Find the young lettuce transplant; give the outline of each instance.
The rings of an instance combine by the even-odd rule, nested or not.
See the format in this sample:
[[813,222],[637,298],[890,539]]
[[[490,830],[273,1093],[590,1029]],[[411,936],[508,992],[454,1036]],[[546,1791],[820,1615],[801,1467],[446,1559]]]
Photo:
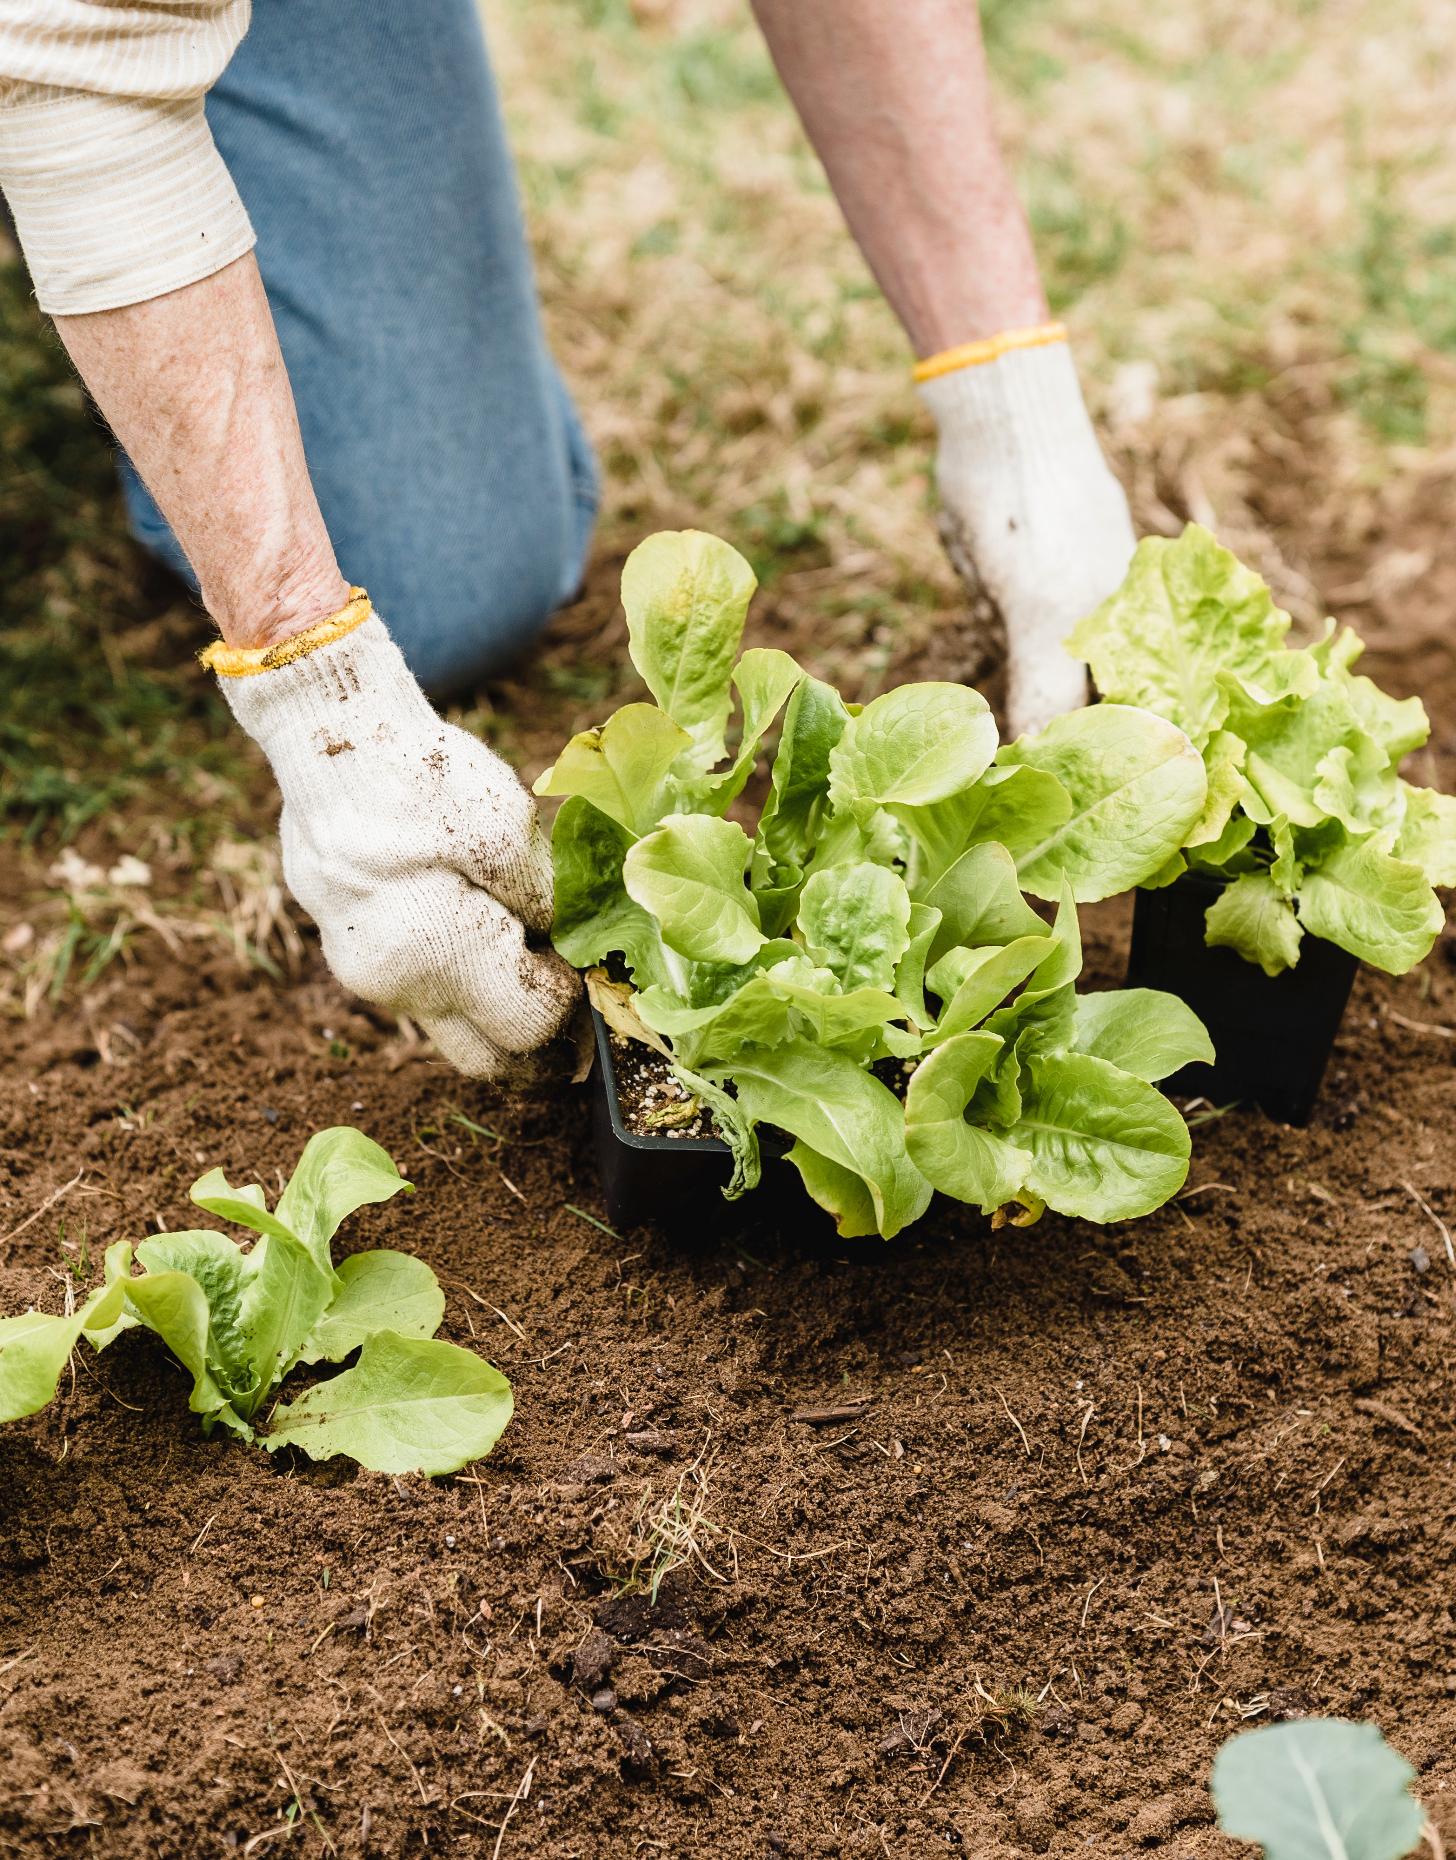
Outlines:
[[[1076,996],[1082,958],[1075,903],[1132,886],[1164,866],[1206,806],[1204,766],[1183,731],[1139,708],[1102,706],[998,752],[996,724],[978,692],[942,682],[899,686],[863,706],[850,704],[779,649],[738,651],[755,577],[734,549],[701,532],[650,537],[628,559],[621,582],[632,657],[655,702],[629,705],[569,742],[536,791],[565,798],[554,823],[557,949],[588,975],[594,999],[613,1025],[663,1051],[686,1090],[707,1105],[736,1158],[730,1197],[759,1180],[758,1125],[772,1125],[794,1139],[787,1156],[844,1235],[893,1235],[918,1218],[937,1189],[991,1214],[1017,1203],[1020,1221],[1047,1207],[1102,1222],[1151,1212],[1186,1179],[1188,1128],[1153,1082],[1212,1052],[1203,1026],[1176,998],[1146,990]],[[766,797],[751,833],[726,813],[742,794],[771,727],[782,718]],[[1028,905],[1024,890],[1058,904],[1051,924]],[[735,750],[727,746],[735,692],[740,716]]]
[[1199,526],[1190,524],[1179,539],[1142,541],[1123,586],[1073,630],[1068,646],[1087,659],[1099,690],[1113,706],[1142,705],[1182,728],[1203,755],[1208,798],[1178,850],[1149,884],[1171,883],[1188,870],[1225,883],[1205,918],[1207,944],[1228,946],[1272,976],[1295,964],[1306,931],[1393,975],[1403,973],[1425,958],[1445,922],[1434,887],[1456,885],[1456,798],[1405,782],[1397,772],[1403,758],[1428,740],[1429,722],[1419,698],[1396,700],[1350,669],[1364,647],[1355,632],[1329,621],[1323,638],[1303,650],[1285,647],[1290,618],[1276,606],[1265,583]]
[[[269,1450],[296,1445],[316,1461],[344,1454],[380,1472],[448,1473],[489,1452],[510,1418],[513,1404],[506,1378],[473,1353],[434,1336],[445,1306],[435,1275],[422,1261],[397,1251],[373,1250],[332,1265],[331,1242],[341,1222],[360,1207],[411,1189],[384,1150],[355,1129],[339,1127],[313,1135],[272,1212],[260,1186],[231,1187],[219,1169],[200,1178],[190,1193],[196,1205],[257,1235],[249,1248],[212,1229],[160,1234],[140,1243],[116,1242],[105,1251],[103,1285],[71,1313],[55,1317],[35,1310],[0,1320],[0,1422],[32,1414],[51,1400],[73,1348],[82,1336],[99,1352],[126,1329],[143,1326],[158,1335],[194,1380],[189,1404],[209,1434],[216,1425]],[[266,1415],[278,1386],[295,1366],[339,1362],[358,1350],[356,1365]]]

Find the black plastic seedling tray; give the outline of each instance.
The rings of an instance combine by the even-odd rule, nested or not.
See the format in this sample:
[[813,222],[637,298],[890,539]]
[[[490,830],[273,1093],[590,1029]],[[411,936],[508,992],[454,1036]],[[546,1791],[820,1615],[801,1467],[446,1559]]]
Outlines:
[[1178,995],[1205,1021],[1217,1055],[1215,1065],[1190,1065],[1165,1082],[1164,1088],[1180,1095],[1203,1095],[1218,1103],[1237,1100],[1256,1102],[1270,1117],[1296,1127],[1308,1124],[1358,966],[1355,957],[1325,941],[1306,935],[1296,966],[1273,978],[1229,949],[1205,945],[1205,913],[1221,888],[1216,880],[1189,873],[1168,887],[1136,893],[1127,985],[1160,989]]
[[731,1204],[721,1194],[732,1174],[731,1153],[721,1139],[638,1134],[626,1127],[619,1105],[611,1038],[603,1018],[592,1008],[597,1061],[592,1078],[594,1147],[608,1219],[619,1230],[643,1226],[682,1230],[688,1228],[718,1237],[741,1233],[753,1226],[828,1228],[827,1219],[805,1193],[796,1168],[784,1161],[767,1132],[762,1137],[763,1175],[759,1187]]

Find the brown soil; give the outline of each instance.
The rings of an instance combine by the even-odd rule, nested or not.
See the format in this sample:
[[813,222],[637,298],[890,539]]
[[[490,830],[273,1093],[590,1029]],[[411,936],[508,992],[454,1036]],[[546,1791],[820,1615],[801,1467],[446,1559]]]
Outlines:
[[612,1033],[612,1067],[619,1111],[624,1127],[636,1135],[661,1136],[681,1141],[715,1139],[716,1129],[707,1108],[693,1100],[673,1076],[670,1064],[662,1055]]
[[[1023,1233],[945,1211],[910,1245],[824,1243],[794,1232],[754,1231],[739,1243],[603,1231],[578,1089],[513,1098],[467,1084],[343,1002],[319,966],[284,988],[191,946],[175,959],[150,937],[79,1004],[12,1028],[0,1076],[0,1230],[66,1192],[0,1249],[0,1305],[59,1304],[64,1266],[94,1265],[108,1239],[188,1222],[187,1185],[210,1164],[274,1184],[315,1127],[352,1120],[390,1147],[420,1192],[350,1224],[347,1245],[397,1244],[427,1258],[449,1291],[446,1334],[486,1350],[514,1381],[518,1415],[495,1454],[465,1477],[435,1483],[286,1464],[198,1431],[179,1371],[142,1335],[78,1359],[53,1408],[0,1437],[0,1853],[163,1860],[221,1855],[718,1856],[1222,1855],[1205,1789],[1213,1749],[1238,1726],[1307,1710],[1374,1718],[1415,1764],[1436,1827],[1456,1840],[1452,1275],[1441,1222],[1456,1223],[1453,945],[1405,981],[1360,977],[1314,1125],[1294,1132],[1241,1112],[1199,1125],[1190,1193],[1151,1219],[1111,1231],[1051,1218]],[[1383,677],[1426,696],[1441,738],[1427,774],[1456,778],[1456,694],[1440,589],[1426,583],[1374,619]],[[688,1521],[699,1553],[650,1595],[653,1516]],[[1088,913],[1091,976],[1114,983],[1126,952],[1127,908]]]

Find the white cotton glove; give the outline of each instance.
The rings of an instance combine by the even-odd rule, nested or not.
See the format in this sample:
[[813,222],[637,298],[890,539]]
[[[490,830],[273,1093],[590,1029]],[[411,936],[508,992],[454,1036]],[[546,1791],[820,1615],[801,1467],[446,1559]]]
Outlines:
[[449,1062],[467,1075],[492,1077],[560,1031],[578,995],[576,976],[553,952],[528,945],[528,930],[544,938],[553,916],[549,849],[533,801],[513,771],[478,739],[438,718],[362,590],[347,608],[306,633],[267,650],[212,646],[202,657],[215,671],[234,716],[267,754],[282,793],[282,859],[289,888],[319,925],[326,961],[344,988],[419,1023]]
[[940,429],[937,472],[944,546],[975,602],[1001,616],[1007,641],[1007,725],[1012,739],[1087,701],[1086,669],[1061,644],[1069,630],[1121,583],[1136,543],[1125,495],[1105,462],[1084,404],[1065,333],[1054,324],[969,345],[921,363],[915,377]]

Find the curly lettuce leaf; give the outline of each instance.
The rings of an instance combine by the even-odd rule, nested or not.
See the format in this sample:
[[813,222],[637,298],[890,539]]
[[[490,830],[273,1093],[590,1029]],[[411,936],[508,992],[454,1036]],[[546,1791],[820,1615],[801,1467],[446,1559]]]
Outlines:
[[1228,947],[1272,977],[1297,963],[1303,928],[1292,903],[1266,870],[1241,874],[1222,890],[1205,915],[1205,943],[1210,947]]
[[1299,917],[1304,928],[1389,974],[1401,975],[1424,959],[1443,928],[1445,913],[1419,865],[1391,857],[1369,842],[1350,842],[1336,848],[1305,874],[1299,896]]
[[1067,648],[1086,660],[1104,700],[1144,707],[1182,728],[1200,750],[1224,718],[1228,698],[1217,677],[1220,670],[1258,676],[1285,639],[1291,619],[1276,606],[1267,585],[1200,525],[1190,523],[1178,539],[1147,538],[1139,544],[1124,584],[1070,632]]
[[1404,805],[1399,829],[1391,849],[1396,859],[1419,866],[1431,886],[1456,887],[1456,798],[1428,788],[1415,787],[1401,781],[1400,787]]

